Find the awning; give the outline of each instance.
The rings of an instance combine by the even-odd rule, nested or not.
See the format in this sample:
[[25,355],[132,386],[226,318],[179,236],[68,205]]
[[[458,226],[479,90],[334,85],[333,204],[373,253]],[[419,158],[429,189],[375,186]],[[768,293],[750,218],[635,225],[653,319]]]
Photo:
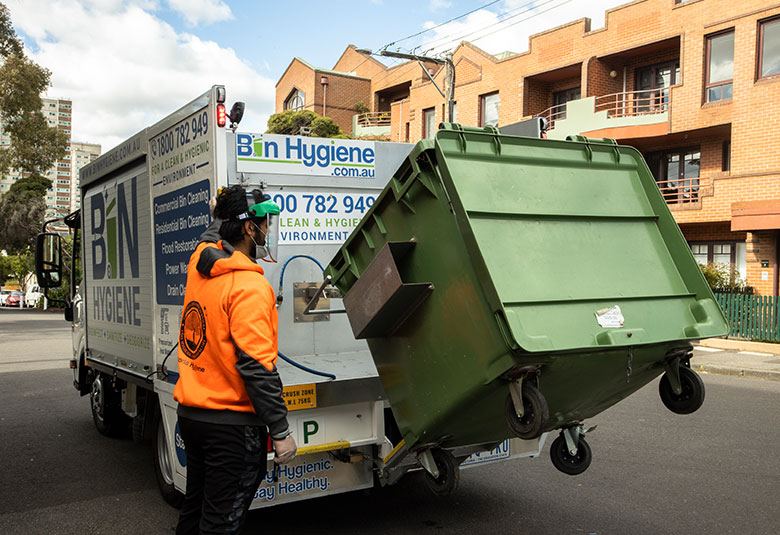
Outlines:
[[766,230],[780,229],[780,199],[740,202],[732,203],[731,208],[732,208],[731,231],[743,231]]

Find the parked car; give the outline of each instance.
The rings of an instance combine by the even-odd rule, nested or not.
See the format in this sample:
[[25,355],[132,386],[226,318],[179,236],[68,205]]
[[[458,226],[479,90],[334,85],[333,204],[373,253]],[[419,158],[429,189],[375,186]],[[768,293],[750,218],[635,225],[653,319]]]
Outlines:
[[12,290],[0,290],[0,306],[6,306],[7,304],[6,302],[8,297],[12,294]]
[[12,306],[19,307],[21,302],[21,306],[24,306],[24,294],[18,291],[14,291],[7,297],[6,302],[7,306]]

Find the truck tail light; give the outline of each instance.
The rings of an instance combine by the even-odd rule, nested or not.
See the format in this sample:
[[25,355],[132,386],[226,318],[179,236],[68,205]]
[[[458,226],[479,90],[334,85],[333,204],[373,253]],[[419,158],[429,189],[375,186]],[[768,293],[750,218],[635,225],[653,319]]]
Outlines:
[[227,115],[225,105],[221,103],[217,105],[217,125],[220,127],[225,127],[226,123]]

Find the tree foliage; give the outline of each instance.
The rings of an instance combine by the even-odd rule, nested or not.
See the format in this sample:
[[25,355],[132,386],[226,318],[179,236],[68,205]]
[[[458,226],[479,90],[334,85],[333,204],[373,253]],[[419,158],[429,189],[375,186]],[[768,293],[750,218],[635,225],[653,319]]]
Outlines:
[[729,264],[721,263],[709,263],[705,265],[699,263],[699,265],[709,286],[714,292],[729,293],[739,293],[752,295],[754,292],[754,288],[747,285],[746,281],[742,280],[737,272],[733,270]]
[[327,117],[322,117],[315,113],[309,110],[304,110],[296,111],[289,110],[272,115],[269,119],[267,124],[268,128],[267,133],[275,134],[294,135],[299,135],[301,127],[307,127],[311,128],[310,134],[312,137],[333,138],[349,139],[349,136],[341,130],[337,124],[331,119]]
[[34,270],[34,257],[31,251],[27,250],[19,254],[4,256],[0,255],[0,275],[3,283],[10,279],[16,279],[19,283],[21,291],[25,291],[26,275]]
[[7,8],[4,4],[0,3],[0,56],[5,57],[12,55],[23,55],[23,47],[12,27],[10,19],[10,14]]
[[41,95],[50,85],[51,73],[25,56],[22,45],[11,24],[9,10],[0,2],[0,125],[10,139],[10,145],[0,148],[0,174],[5,174],[11,169],[16,170],[21,176],[0,200],[0,211],[5,223],[0,229],[0,249],[19,251],[30,245],[35,234],[40,231],[45,211],[44,197],[51,183],[43,174],[67,153],[68,135],[54,127],[49,127],[41,110],[42,104]]

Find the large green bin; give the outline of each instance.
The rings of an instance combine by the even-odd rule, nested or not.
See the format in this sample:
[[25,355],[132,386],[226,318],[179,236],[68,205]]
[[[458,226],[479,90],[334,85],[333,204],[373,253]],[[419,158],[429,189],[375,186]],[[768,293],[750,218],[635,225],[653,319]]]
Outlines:
[[433,139],[419,142],[325,271],[345,296],[344,302],[355,336],[366,338],[407,448],[448,447],[496,442],[512,436],[507,420],[509,384],[519,376],[536,385],[550,408],[544,431],[571,426],[595,415],[647,384],[690,350],[690,340],[727,334],[727,324],[639,151],[607,140],[558,141],[501,135],[493,128],[477,129],[444,123]]

